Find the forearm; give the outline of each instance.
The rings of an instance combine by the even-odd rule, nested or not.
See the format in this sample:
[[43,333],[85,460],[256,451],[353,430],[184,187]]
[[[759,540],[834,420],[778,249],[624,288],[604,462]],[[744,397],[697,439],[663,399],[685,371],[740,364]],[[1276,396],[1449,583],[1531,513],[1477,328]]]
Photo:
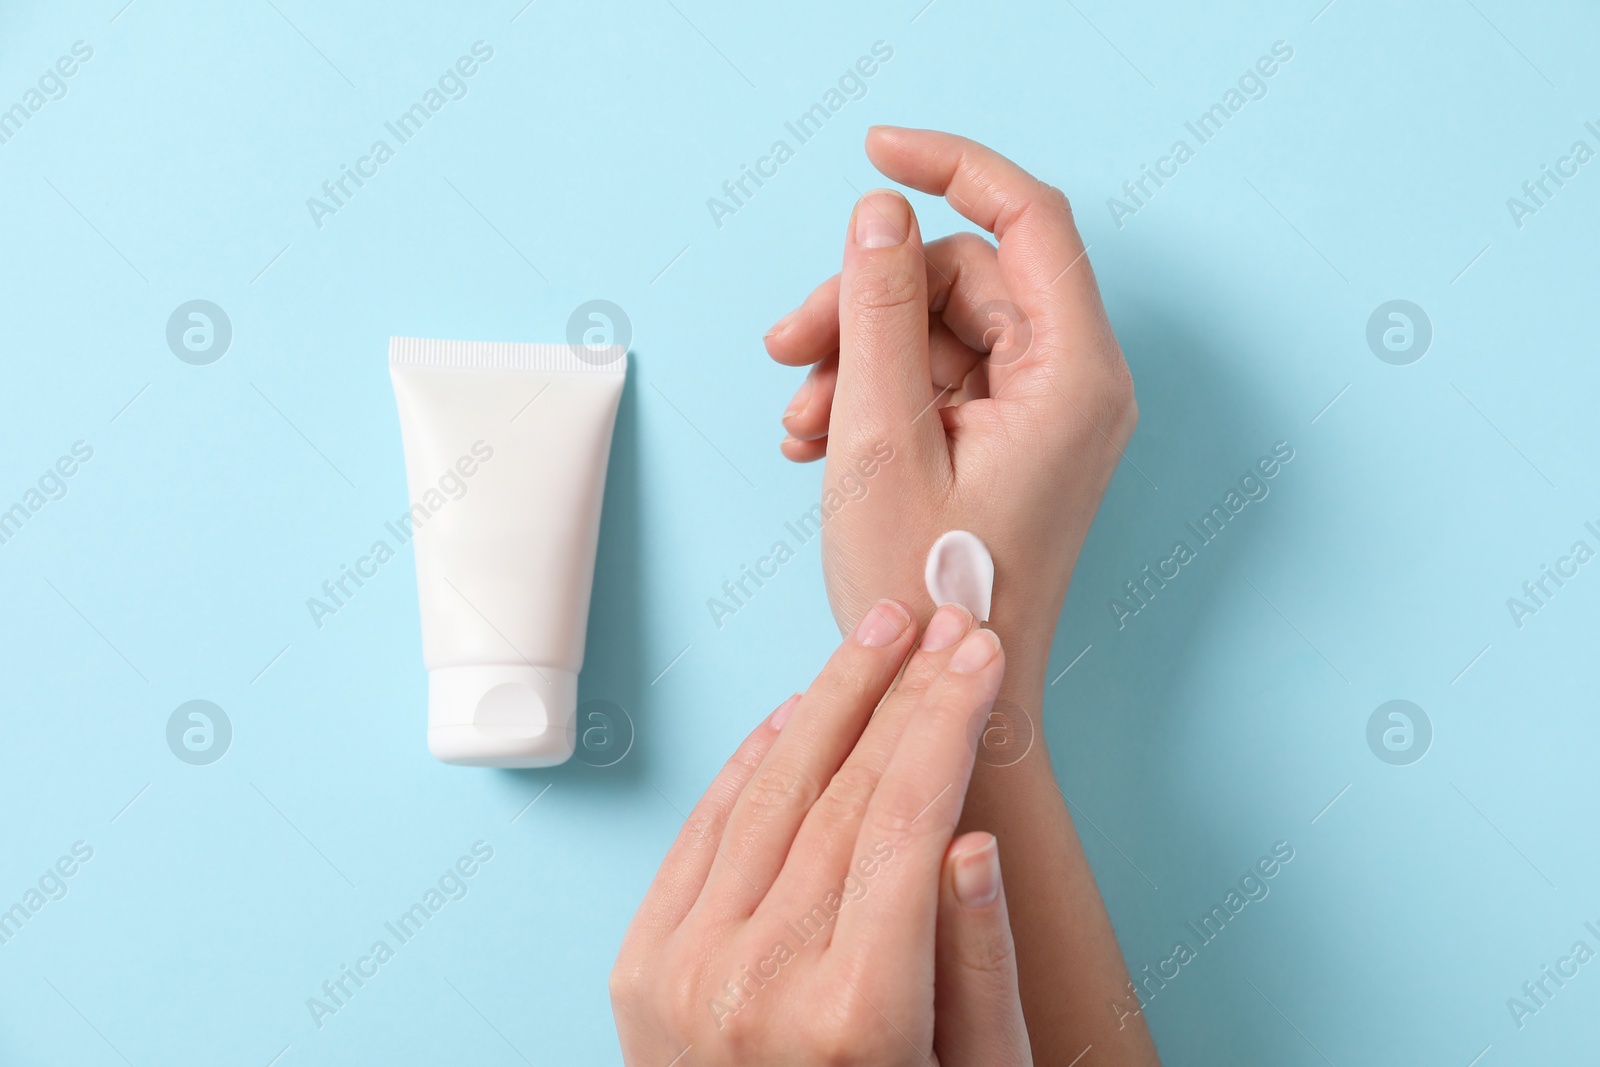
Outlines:
[[1041,713],[1045,668],[1044,653],[1035,655],[1008,642],[1007,677],[996,705],[1008,713],[1029,716],[1033,738],[1025,756],[1010,764],[1003,748],[981,749],[963,811],[960,830],[988,830],[998,837],[1008,909],[1015,940],[1022,1001],[1035,1058],[1039,1064],[1070,1064],[1092,1044],[1095,1064],[1148,1065],[1160,1064],[1137,1002],[1130,994],[1125,964],[1085,854],[1053,772],[1043,734]]

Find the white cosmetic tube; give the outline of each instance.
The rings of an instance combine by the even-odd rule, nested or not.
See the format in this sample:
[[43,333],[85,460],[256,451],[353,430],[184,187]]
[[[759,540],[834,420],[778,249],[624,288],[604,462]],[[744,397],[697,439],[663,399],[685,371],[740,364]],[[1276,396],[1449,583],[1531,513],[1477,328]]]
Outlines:
[[431,754],[446,763],[494,767],[538,767],[562,763],[574,753],[577,679],[582,663],[610,441],[626,375],[626,352],[621,348],[391,338],[390,369],[400,417],[410,498],[425,663],[429,674],[428,738]]

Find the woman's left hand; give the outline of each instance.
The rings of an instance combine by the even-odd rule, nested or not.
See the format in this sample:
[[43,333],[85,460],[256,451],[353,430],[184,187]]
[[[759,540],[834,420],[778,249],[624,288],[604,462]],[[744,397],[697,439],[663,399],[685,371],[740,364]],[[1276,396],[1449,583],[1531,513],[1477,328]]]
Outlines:
[[1000,685],[1005,660],[997,638],[958,606],[938,610],[898,685],[893,685],[917,634],[906,606],[885,600],[867,612],[806,693],[785,703],[744,741],[692,812],[629,928],[611,979],[612,1000],[625,1061],[635,1067],[743,1064],[1004,1065],[1030,1063],[995,839],[983,832],[952,839],[973,765],[976,736]]

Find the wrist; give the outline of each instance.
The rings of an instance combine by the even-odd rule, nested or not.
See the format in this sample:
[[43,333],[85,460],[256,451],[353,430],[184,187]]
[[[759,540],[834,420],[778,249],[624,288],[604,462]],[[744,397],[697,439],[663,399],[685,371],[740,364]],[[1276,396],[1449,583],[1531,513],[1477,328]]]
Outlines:
[[1022,621],[1001,615],[985,624],[1000,636],[1006,659],[1004,678],[997,698],[1017,702],[1037,716],[1042,700],[1055,626],[1053,618],[1045,623]]
[[1008,600],[996,600],[996,608],[985,625],[1000,635],[1006,654],[1006,683],[1012,688],[1024,691],[1023,684],[1036,685],[1042,691],[1054,636],[1064,601],[1065,585],[1059,595],[1042,583],[1037,595],[1013,596]]
[[1043,728],[1043,695],[1047,666],[1047,650],[1036,649],[1027,641],[1014,641],[1005,645],[1006,662],[1005,675],[978,742],[973,784],[984,789],[1016,790],[1025,783],[1053,782],[1054,778]]

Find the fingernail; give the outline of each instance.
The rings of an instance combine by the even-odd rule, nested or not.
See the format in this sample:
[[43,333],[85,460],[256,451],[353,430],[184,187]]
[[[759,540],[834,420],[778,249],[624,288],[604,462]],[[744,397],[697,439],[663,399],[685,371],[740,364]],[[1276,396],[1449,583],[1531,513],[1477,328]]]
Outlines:
[[971,851],[960,854],[954,859],[953,881],[955,894],[959,903],[966,908],[980,908],[991,904],[999,894],[1001,877],[996,839],[990,834],[986,843]]
[[796,317],[799,311],[798,307],[783,316],[768,330],[765,336],[769,337],[782,332],[788,328]]
[[909,233],[911,219],[909,203],[901,196],[889,190],[876,190],[867,194],[857,205],[854,232],[855,243],[861,248],[879,248],[895,246],[904,242]]
[[794,708],[800,701],[802,694],[796,693],[781,704],[772,714],[770,718],[770,724],[775,731],[781,730],[790,717]]
[[895,601],[886,599],[878,602],[861,620],[854,633],[854,639],[863,646],[873,648],[887,646],[903,633],[910,621],[909,615],[903,607]]
[[797,391],[783,414],[781,421],[785,422],[802,412],[807,405],[814,388],[814,374],[808,373],[801,386]]
[[972,615],[963,607],[954,603],[941,606],[930,621],[924,635],[920,646],[923,651],[931,652],[940,651],[953,645],[963,637],[971,626],[973,620]]
[[980,628],[969,634],[962,642],[950,660],[949,667],[954,673],[975,673],[991,662],[999,652],[1000,642],[994,631]]

